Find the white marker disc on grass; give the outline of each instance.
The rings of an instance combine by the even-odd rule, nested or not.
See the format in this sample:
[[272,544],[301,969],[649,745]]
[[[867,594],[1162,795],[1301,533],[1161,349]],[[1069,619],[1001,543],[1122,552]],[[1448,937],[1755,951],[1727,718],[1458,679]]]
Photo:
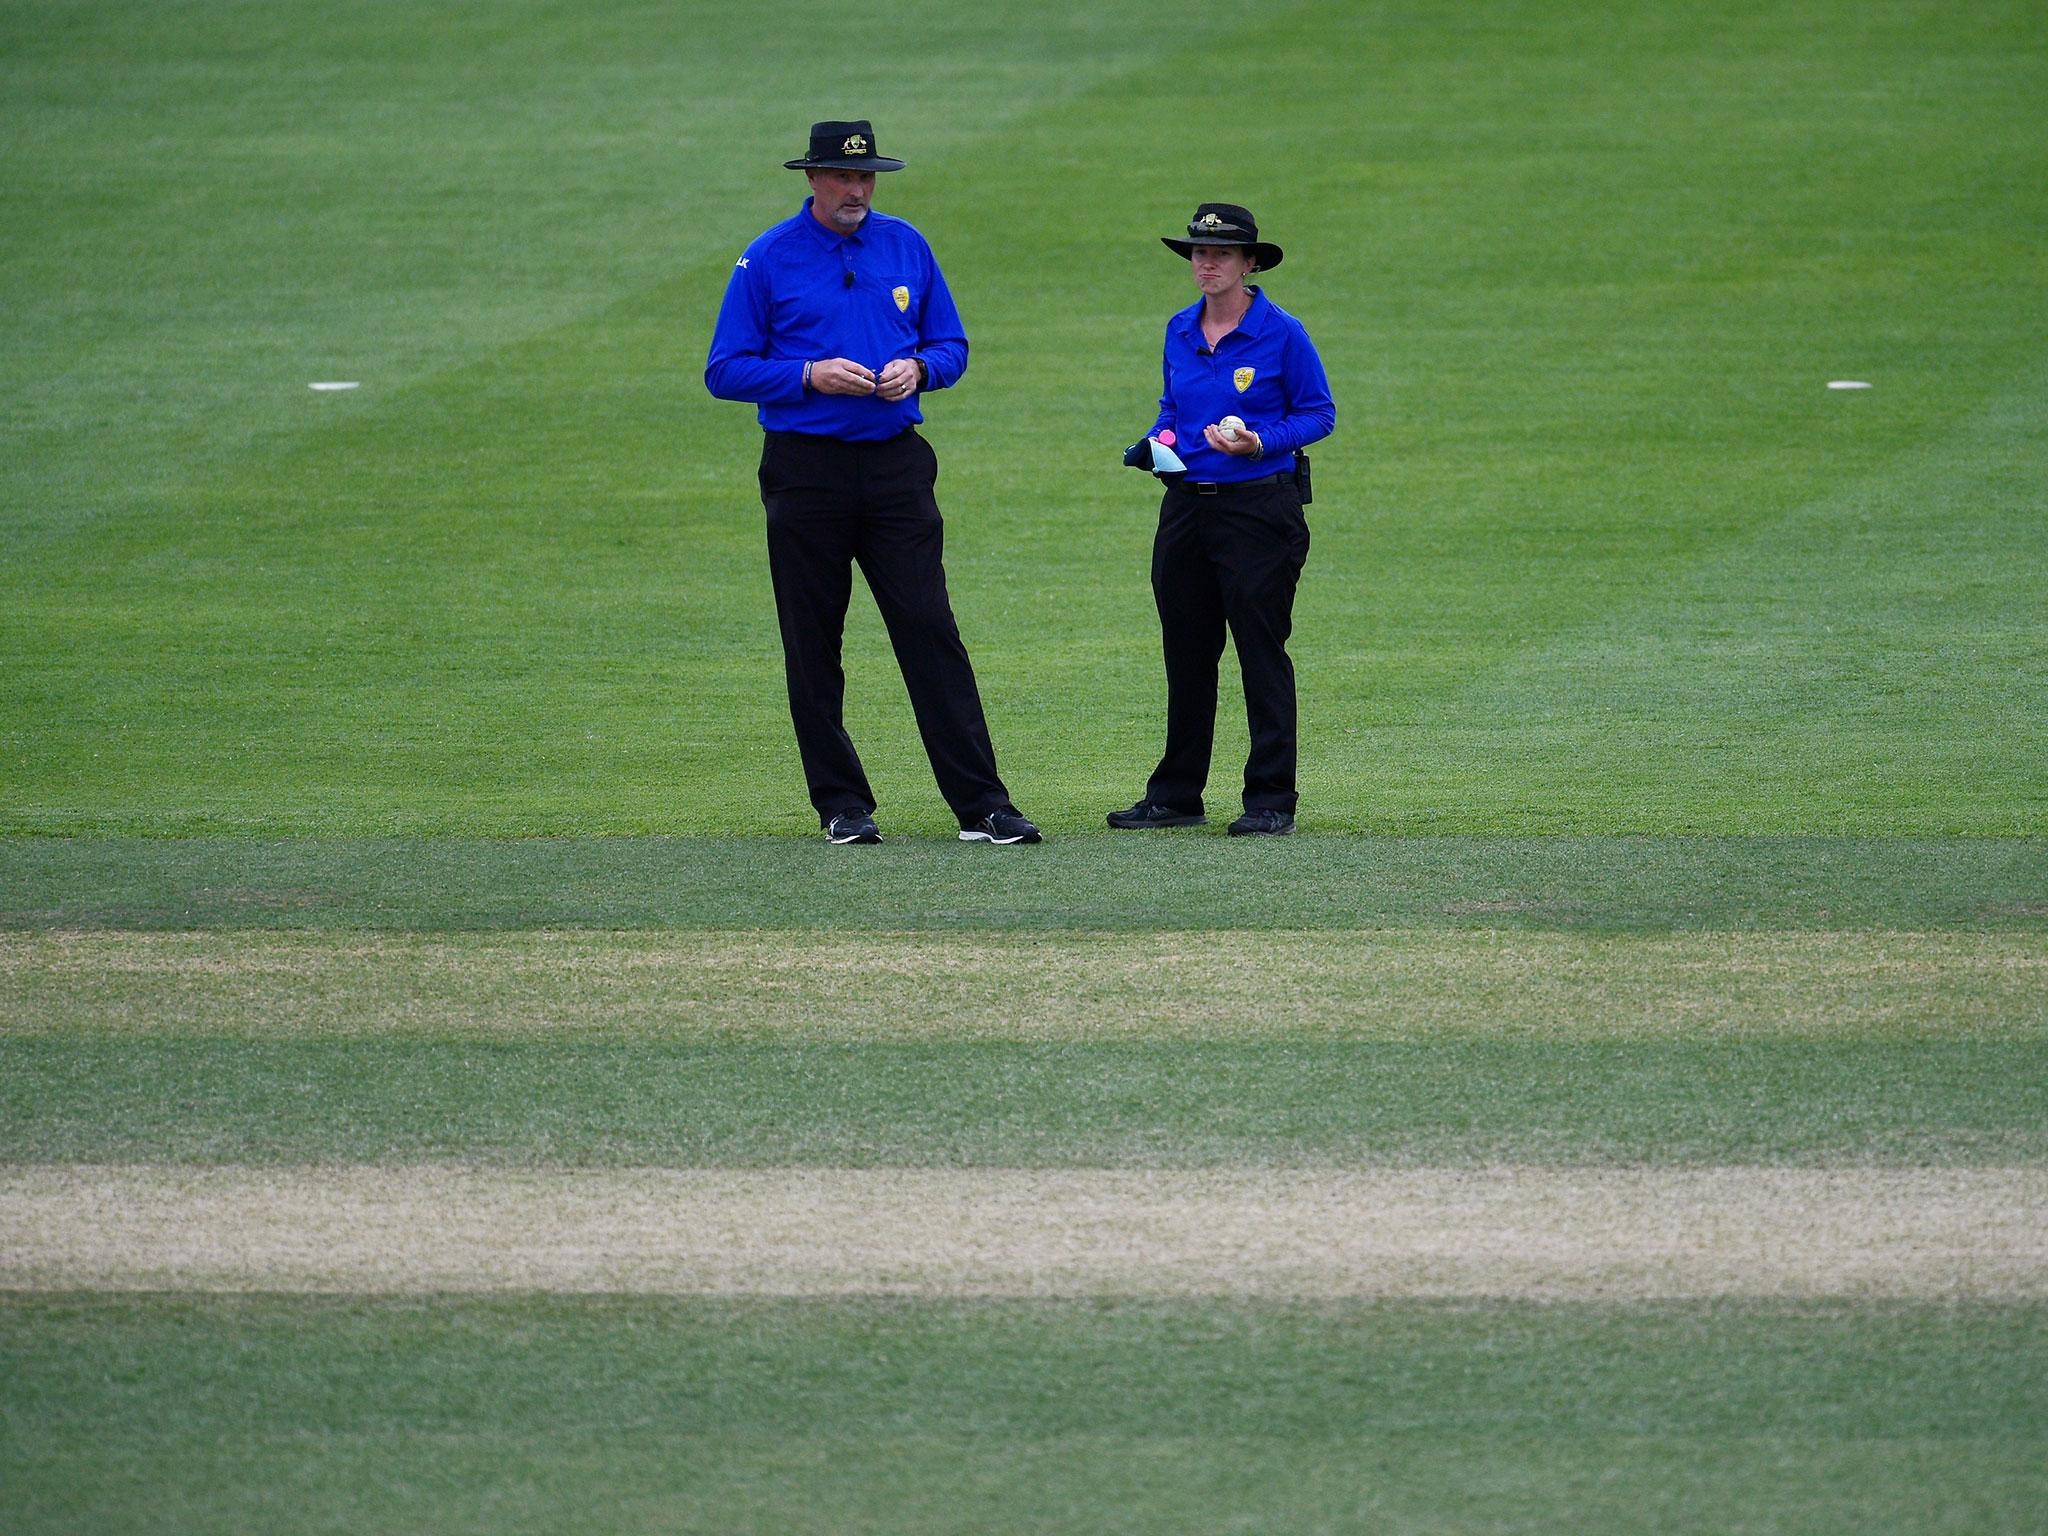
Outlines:
[[1860,381],[1837,380],[1828,382],[1827,388],[1831,390],[1864,390],[1872,388],[1871,383]]
[[309,386],[313,391],[333,391],[352,390],[359,387],[359,382],[354,381],[346,382],[313,382]]

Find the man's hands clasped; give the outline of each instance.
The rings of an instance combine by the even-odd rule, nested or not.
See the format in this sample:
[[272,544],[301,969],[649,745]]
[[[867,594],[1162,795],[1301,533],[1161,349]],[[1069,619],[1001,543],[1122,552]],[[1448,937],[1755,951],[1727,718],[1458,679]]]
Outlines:
[[831,358],[814,362],[810,368],[809,386],[820,393],[851,396],[878,395],[885,401],[901,401],[919,391],[922,381],[921,366],[915,358],[900,358],[887,363],[878,375],[859,363],[843,358]]

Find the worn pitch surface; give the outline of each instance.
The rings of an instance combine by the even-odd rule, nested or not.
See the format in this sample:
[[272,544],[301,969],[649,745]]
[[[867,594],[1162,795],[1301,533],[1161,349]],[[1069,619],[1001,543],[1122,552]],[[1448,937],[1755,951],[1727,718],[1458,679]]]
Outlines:
[[1110,1170],[497,1171],[437,1168],[245,1169],[33,1167],[0,1170],[0,1288],[365,1293],[541,1291],[706,1295],[1469,1297],[1616,1301],[1681,1298],[2040,1299],[2048,1296],[2048,1174],[2036,1168],[1953,1171],[1724,1169],[1639,1171],[1522,1168],[1231,1173]]

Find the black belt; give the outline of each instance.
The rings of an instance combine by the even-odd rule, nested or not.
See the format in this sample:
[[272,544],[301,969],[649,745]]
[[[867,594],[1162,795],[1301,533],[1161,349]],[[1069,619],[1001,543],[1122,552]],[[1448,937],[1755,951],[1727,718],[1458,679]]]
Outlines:
[[1181,487],[1197,495],[1210,496],[1269,486],[1279,483],[1284,477],[1276,472],[1256,479],[1228,482],[1205,482],[1183,481]]
[[886,439],[869,439],[855,440],[841,438],[827,434],[816,434],[777,429],[764,430],[764,438],[798,443],[833,444],[846,447],[863,448],[891,445],[918,436],[915,424],[910,424],[894,436]]

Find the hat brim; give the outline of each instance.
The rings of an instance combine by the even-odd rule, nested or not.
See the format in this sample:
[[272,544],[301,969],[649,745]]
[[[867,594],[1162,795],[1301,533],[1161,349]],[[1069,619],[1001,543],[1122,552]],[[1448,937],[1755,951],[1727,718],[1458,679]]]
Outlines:
[[1160,237],[1162,244],[1184,259],[1191,258],[1193,249],[1198,245],[1217,247],[1234,247],[1247,250],[1254,257],[1259,271],[1270,271],[1282,263],[1284,253],[1281,247],[1267,242],[1251,242],[1220,239],[1191,240]]
[[877,172],[890,172],[903,169],[907,162],[887,157],[868,156],[857,158],[797,159],[784,162],[785,168],[801,170],[834,169],[867,170]]

